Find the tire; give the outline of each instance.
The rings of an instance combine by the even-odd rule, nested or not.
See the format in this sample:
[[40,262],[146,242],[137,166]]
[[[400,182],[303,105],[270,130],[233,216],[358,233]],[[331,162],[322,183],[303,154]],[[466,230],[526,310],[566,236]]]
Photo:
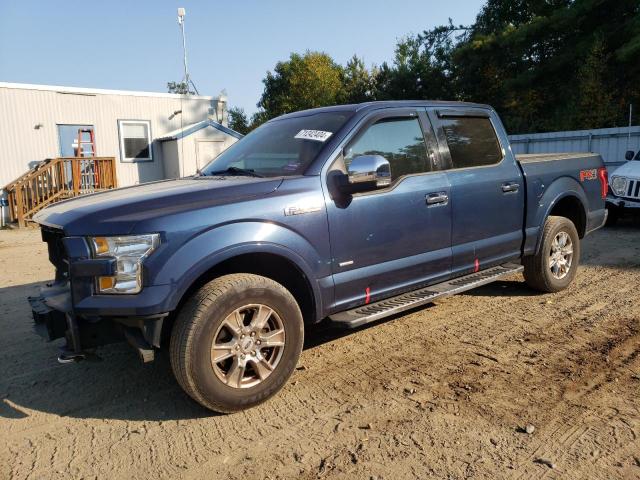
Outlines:
[[[565,289],[574,279],[578,268],[580,256],[580,240],[575,225],[568,218],[556,216],[549,216],[546,221],[544,226],[540,249],[536,255],[523,258],[525,282],[531,287],[542,292],[552,293]],[[553,251],[559,244],[554,245],[554,240],[558,238],[570,238],[572,252],[570,264],[567,268],[567,256],[562,253],[569,251],[565,248],[555,254],[558,261],[554,263],[554,271],[551,266]],[[559,273],[562,278],[557,278]],[[563,258],[565,263],[561,264]]]
[[203,406],[216,412],[229,413],[253,407],[269,399],[283,387],[295,368],[303,346],[304,331],[302,314],[296,301],[289,291],[273,280],[252,274],[232,274],[220,277],[206,284],[187,300],[179,312],[171,334],[170,347],[171,364],[176,379],[185,392]]
[[615,226],[617,223],[620,217],[620,208],[615,206],[609,206],[608,204],[607,208],[608,216],[607,215],[607,220],[605,225],[608,227]]

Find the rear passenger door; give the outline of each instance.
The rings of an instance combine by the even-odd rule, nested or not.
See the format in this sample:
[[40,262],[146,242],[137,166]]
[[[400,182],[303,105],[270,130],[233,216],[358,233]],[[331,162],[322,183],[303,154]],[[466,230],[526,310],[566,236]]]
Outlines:
[[490,109],[468,108],[439,108],[428,109],[429,115],[435,127],[443,163],[441,168],[446,169],[451,188],[452,228],[452,276],[468,273],[519,258],[523,239],[524,189],[522,174],[511,151],[506,148],[508,141],[497,116]]

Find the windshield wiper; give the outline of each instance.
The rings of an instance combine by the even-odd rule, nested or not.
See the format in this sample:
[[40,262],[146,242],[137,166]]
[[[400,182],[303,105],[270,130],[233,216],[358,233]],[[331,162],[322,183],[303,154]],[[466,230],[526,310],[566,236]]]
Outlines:
[[226,168],[226,170],[216,171],[211,172],[208,174],[212,176],[216,175],[231,174],[238,175],[242,175],[256,177],[263,178],[264,176],[255,172],[254,170],[250,169],[245,169],[237,167],[231,167]]

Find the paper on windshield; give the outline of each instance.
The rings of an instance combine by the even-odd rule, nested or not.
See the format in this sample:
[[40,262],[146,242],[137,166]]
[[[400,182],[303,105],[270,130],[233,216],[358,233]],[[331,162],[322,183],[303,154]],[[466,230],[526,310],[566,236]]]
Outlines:
[[298,139],[311,140],[322,142],[325,142],[332,134],[332,132],[323,131],[319,130],[302,130],[296,134],[294,138]]

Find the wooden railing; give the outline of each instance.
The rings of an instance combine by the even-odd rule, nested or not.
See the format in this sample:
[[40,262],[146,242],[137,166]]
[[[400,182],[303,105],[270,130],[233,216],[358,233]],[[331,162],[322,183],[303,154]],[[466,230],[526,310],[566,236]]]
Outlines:
[[50,204],[68,198],[110,189],[117,187],[116,168],[115,157],[63,157],[45,160],[10,184],[5,187],[12,221],[18,222],[19,226],[25,226],[35,213]]

